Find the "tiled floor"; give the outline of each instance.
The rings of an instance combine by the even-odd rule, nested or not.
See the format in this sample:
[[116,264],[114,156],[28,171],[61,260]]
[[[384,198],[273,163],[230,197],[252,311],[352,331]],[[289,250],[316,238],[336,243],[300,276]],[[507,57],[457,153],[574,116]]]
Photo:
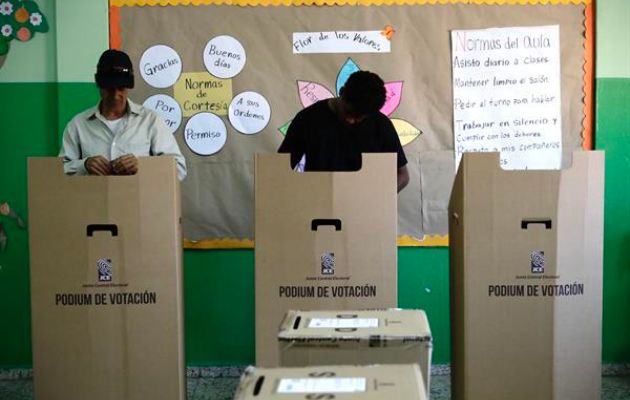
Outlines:
[[[239,381],[238,377],[200,377],[198,378],[188,378],[187,384],[188,392],[188,400],[232,400],[234,391]],[[602,384],[602,400],[630,400],[630,376],[604,376]],[[13,379],[11,380],[0,380],[0,400],[32,400],[32,381],[28,379]],[[432,376],[431,400],[450,400],[450,377],[446,375]]]

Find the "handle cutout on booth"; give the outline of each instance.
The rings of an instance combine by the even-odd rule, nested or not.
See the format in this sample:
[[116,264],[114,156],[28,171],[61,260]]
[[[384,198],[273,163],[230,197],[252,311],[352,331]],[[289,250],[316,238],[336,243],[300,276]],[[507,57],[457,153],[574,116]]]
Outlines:
[[358,159],[355,158],[346,160],[347,164],[343,166],[337,166],[331,170],[326,167],[311,166],[307,172],[306,165],[307,161],[306,154],[292,153],[283,150],[279,152],[282,155],[288,155],[289,161],[288,167],[291,172],[301,174],[301,173],[310,172],[358,172],[362,170],[363,166],[363,161],[365,153],[361,153]]
[[320,226],[332,226],[334,227],[336,231],[341,231],[342,227],[342,223],[340,219],[313,219],[311,223],[311,230],[313,231],[317,231]]
[[357,328],[335,328],[335,331],[338,332],[345,332],[343,333],[352,332],[356,332],[357,330]]
[[89,224],[91,225],[87,225],[86,233],[88,237],[92,237],[95,231],[96,232],[104,231],[106,232],[110,232],[113,237],[119,236],[118,235],[118,229],[117,225],[113,224]]
[[540,224],[545,226],[545,229],[549,230],[552,229],[552,220],[550,219],[541,218],[537,219],[523,219],[521,222],[521,229],[528,229],[529,225],[536,224]]
[[258,396],[259,395],[265,378],[264,375],[258,378],[255,384],[253,394],[254,396]]
[[301,321],[301,316],[297,316],[294,322],[293,327],[294,330],[298,329],[299,325]]

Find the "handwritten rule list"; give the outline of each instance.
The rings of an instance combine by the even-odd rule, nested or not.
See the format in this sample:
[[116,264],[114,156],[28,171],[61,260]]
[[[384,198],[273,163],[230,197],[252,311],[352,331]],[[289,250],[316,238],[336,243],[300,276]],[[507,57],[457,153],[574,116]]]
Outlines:
[[455,164],[457,168],[463,152],[500,152],[501,166],[505,169],[560,169],[562,150],[561,119],[559,27],[555,25],[551,26],[508,28],[495,28],[480,30],[460,30],[451,32],[452,58]]

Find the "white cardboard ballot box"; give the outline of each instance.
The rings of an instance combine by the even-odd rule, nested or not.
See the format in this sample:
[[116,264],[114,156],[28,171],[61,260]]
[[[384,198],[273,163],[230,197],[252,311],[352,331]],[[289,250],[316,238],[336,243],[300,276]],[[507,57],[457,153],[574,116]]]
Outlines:
[[278,333],[278,342],[281,367],[328,365],[415,364],[420,366],[424,383],[428,393],[430,389],[430,370],[432,350],[432,338],[428,320],[424,311],[418,310],[389,309],[385,310],[288,311]]
[[236,391],[234,400],[274,400],[333,399],[356,400],[427,400],[421,374],[417,364],[399,364],[395,365],[350,366],[326,366],[295,368],[255,368],[251,367],[246,370]]

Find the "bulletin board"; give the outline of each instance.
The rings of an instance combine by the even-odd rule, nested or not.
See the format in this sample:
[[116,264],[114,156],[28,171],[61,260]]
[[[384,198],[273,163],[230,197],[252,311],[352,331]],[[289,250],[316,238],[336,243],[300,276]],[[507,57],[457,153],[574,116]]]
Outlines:
[[[182,183],[183,228],[186,248],[223,248],[254,247],[254,153],[276,152],[295,113],[317,100],[335,96],[349,74],[359,69],[377,72],[387,84],[388,100],[382,111],[394,122],[409,163],[410,184],[398,196],[398,245],[422,246],[447,245],[447,205],[455,170],[453,159],[453,103],[451,45],[451,30],[558,25],[560,34],[562,139],[563,165],[570,165],[573,150],[590,147],[591,56],[592,24],[590,0],[470,1],[364,1],[322,0],[318,1],[220,0],[110,0],[110,46],[128,51],[135,65],[136,85],[129,98],[163,110],[188,164],[188,176]],[[165,69],[174,70],[169,77],[160,76]]]

